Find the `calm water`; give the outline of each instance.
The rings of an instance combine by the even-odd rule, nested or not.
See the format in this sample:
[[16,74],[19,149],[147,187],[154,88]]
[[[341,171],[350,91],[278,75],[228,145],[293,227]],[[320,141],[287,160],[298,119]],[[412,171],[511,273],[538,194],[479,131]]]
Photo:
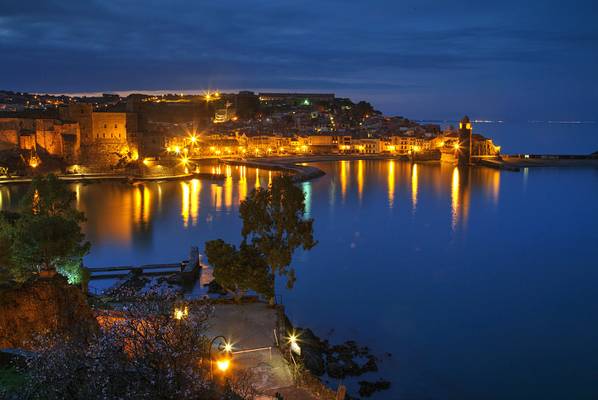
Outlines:
[[[295,265],[299,276],[293,291],[278,287],[292,321],[334,341],[354,339],[371,347],[383,360],[380,373],[366,378],[384,377],[392,381],[392,389],[375,397],[385,399],[598,399],[598,169],[530,169],[517,173],[478,168],[468,170],[440,164],[432,165],[385,161],[354,161],[318,164],[328,175],[302,185],[319,243],[311,252],[298,254]],[[238,242],[241,222],[238,216],[238,203],[255,185],[266,185],[273,173],[245,168],[221,168],[230,177],[223,183],[200,181],[153,183],[138,185],[113,184],[74,185],[78,205],[88,216],[86,232],[94,247],[85,261],[89,266],[181,261],[191,246],[216,238]],[[0,187],[0,208],[14,206],[25,186]]]

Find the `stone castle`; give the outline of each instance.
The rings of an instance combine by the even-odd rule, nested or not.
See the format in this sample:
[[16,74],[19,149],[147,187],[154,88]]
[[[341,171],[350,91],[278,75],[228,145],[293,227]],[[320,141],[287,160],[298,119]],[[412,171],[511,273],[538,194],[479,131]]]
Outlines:
[[12,148],[31,152],[36,154],[41,153],[61,158],[70,164],[85,164],[101,166],[114,165],[122,156],[127,155],[132,158],[136,158],[137,118],[136,114],[124,112],[99,112],[94,110],[92,104],[76,103],[60,107],[57,118],[24,118],[0,117],[0,151]]

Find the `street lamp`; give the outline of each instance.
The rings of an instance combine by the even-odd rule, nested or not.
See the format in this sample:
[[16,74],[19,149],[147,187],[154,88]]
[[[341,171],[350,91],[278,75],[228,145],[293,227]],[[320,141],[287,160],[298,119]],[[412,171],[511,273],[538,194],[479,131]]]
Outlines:
[[290,351],[291,351],[298,355],[301,355],[301,349],[299,345],[298,344],[299,339],[298,335],[294,332],[288,335],[288,342],[290,345]]
[[212,348],[214,344],[217,339],[222,339],[222,343],[218,347],[218,349],[225,354],[216,361],[216,365],[220,372],[224,374],[230,368],[231,364],[231,358],[233,347],[230,341],[228,341],[224,336],[220,335],[213,338],[210,343],[209,348],[208,355],[210,362],[210,377],[212,381],[214,377],[213,374],[213,367],[214,361],[211,354]]

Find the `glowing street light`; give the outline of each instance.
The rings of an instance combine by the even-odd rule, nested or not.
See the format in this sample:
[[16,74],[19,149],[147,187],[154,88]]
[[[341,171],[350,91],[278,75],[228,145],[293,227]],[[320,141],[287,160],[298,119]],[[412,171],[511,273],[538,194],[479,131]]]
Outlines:
[[455,150],[459,150],[460,149],[460,145],[458,142],[456,144],[455,142],[453,146]]
[[186,306],[183,308],[175,308],[174,311],[174,318],[178,320],[180,320],[185,319],[188,315],[188,307]]
[[228,358],[225,358],[218,360],[216,363],[219,370],[224,373],[227,371],[230,366],[230,359]]
[[[220,335],[213,338],[210,343],[209,348],[208,354],[210,361],[210,375],[213,380],[213,364],[215,363],[219,371],[224,374],[230,369],[232,361],[232,353],[233,347],[232,343],[223,336]],[[222,339],[221,343],[218,347],[220,351],[224,353],[221,357],[214,361],[211,355],[212,348],[217,339]]]
[[288,337],[288,341],[290,345],[290,351],[298,355],[301,355],[301,349],[299,345],[298,344],[299,339],[297,335],[293,332]]

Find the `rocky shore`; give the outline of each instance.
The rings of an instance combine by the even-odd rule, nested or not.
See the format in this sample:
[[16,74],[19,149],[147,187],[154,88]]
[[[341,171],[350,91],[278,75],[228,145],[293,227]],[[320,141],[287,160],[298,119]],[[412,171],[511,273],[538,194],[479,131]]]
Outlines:
[[[369,347],[361,346],[354,341],[347,341],[341,344],[332,344],[327,340],[323,340],[318,337],[308,328],[294,328],[301,347],[301,354],[300,358],[305,368],[312,374],[320,378],[326,383],[331,379],[342,381],[348,378],[356,378],[369,373],[377,372],[380,360],[370,352]],[[378,391],[389,389],[391,383],[380,378],[376,381],[358,380],[359,388],[358,392],[360,397],[368,397]]]

